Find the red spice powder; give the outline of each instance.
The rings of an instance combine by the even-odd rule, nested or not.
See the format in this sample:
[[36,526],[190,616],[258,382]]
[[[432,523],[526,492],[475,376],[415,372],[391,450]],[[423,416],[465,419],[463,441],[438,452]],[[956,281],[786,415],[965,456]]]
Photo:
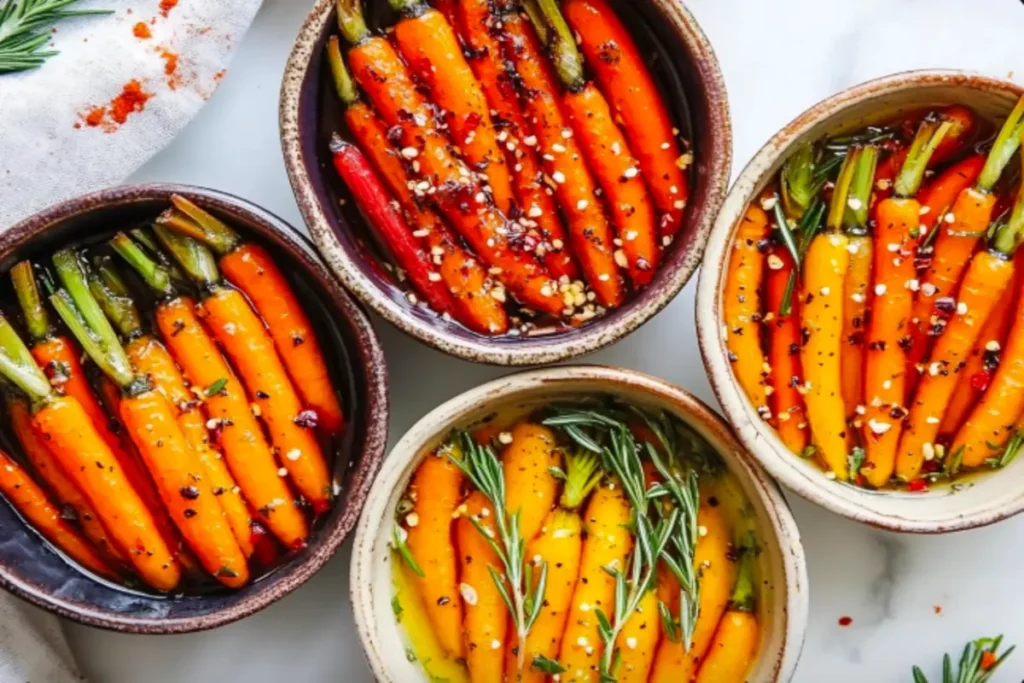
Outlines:
[[106,107],[100,106],[92,109],[85,114],[84,119],[85,124],[91,127],[96,127],[102,124],[106,114]]
[[850,616],[843,616],[838,619],[839,626],[843,627],[847,627],[853,624],[853,620]]
[[146,103],[153,95],[144,91],[141,84],[138,80],[134,79],[125,84],[121,93],[111,101],[111,107],[110,116],[119,124],[123,124],[131,113],[143,111]]
[[933,610],[934,614],[939,615],[943,614],[942,613],[943,609],[941,605],[935,605],[934,607],[933,605]]
[[161,13],[164,17],[168,17],[171,10],[178,5],[178,0],[161,0],[159,6]]
[[180,79],[178,73],[179,54],[171,51],[165,47],[160,47],[158,51],[160,55],[164,60],[165,64],[164,71],[167,76],[167,85],[172,90],[176,90],[180,83]]
[[148,39],[153,37],[148,25],[144,22],[139,22],[134,25],[133,30],[134,36],[140,39]]

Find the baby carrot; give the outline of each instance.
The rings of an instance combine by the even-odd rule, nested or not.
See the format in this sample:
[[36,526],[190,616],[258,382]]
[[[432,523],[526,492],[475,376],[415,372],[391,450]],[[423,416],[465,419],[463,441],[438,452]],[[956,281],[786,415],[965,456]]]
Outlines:
[[247,563],[216,499],[204,478],[204,472],[198,457],[184,437],[166,397],[153,389],[148,379],[137,374],[117,339],[114,331],[90,291],[78,254],[63,249],[52,257],[63,287],[50,297],[51,303],[92,360],[121,388],[120,416],[125,429],[152,475],[172,519],[207,572],[229,587],[236,588],[245,585],[250,577]]
[[178,295],[167,270],[155,262],[122,232],[111,241],[113,247],[138,273],[159,298],[155,311],[155,322],[165,343],[194,387],[200,388],[208,416],[219,445],[244,497],[273,534],[289,549],[302,548],[309,533],[307,522],[282,478],[262,429],[254,416],[242,385],[195,314],[196,305],[192,299]]
[[767,365],[760,338],[763,309],[761,298],[762,283],[764,278],[765,262],[762,252],[770,232],[767,215],[759,206],[751,205],[738,226],[726,276],[723,298],[723,313],[726,329],[729,358],[737,378],[755,409],[765,419],[770,417],[766,389]]
[[657,592],[651,588],[641,599],[636,611],[630,615],[623,627],[620,638],[626,646],[620,650],[621,656],[618,664],[617,679],[620,683],[647,683],[652,670],[661,633],[661,618],[658,606],[659,602]]
[[489,267],[501,270],[501,280],[518,300],[532,309],[560,317],[567,307],[559,294],[558,287],[532,255],[513,247],[523,227],[509,221],[489,200],[470,169],[451,152],[448,141],[436,125],[432,108],[414,84],[405,65],[387,40],[371,35],[363,20],[360,5],[356,0],[338,0],[339,20],[345,38],[353,45],[348,55],[353,74],[387,124],[400,134],[403,145],[402,154],[419,162],[422,193],[432,198],[450,224]]
[[937,113],[941,120],[952,124],[946,136],[936,149],[933,155],[933,164],[939,164],[951,158],[967,146],[977,128],[976,116],[972,110],[962,105],[951,105],[940,109]]
[[606,571],[607,567],[624,568],[632,548],[632,535],[625,530],[631,519],[631,507],[623,492],[622,486],[608,482],[596,488],[587,507],[584,519],[588,533],[583,545],[579,577],[573,593],[569,616],[563,636],[558,661],[569,673],[562,680],[579,682],[598,680],[603,649],[597,616],[598,609],[611,614],[615,596],[615,579]]
[[27,395],[32,407],[34,428],[50,449],[65,472],[91,503],[99,519],[115,544],[127,553],[133,567],[145,583],[159,591],[169,592],[177,586],[181,577],[181,569],[159,530],[150,511],[128,481],[112,452],[78,402],[73,398],[57,394],[46,377],[35,363],[29,351],[7,320],[0,316],[0,372]]
[[474,683],[490,683],[503,680],[505,644],[509,622],[508,609],[491,575],[491,569],[500,570],[502,564],[487,538],[483,536],[471,519],[496,538],[497,530],[494,521],[496,512],[491,503],[481,492],[477,491],[469,496],[455,524],[455,540],[458,550],[460,577],[464,602],[464,632],[465,650],[470,679]]
[[791,304],[789,312],[783,314],[782,309],[794,268],[793,258],[786,249],[777,249],[767,258],[766,293],[767,313],[765,317],[768,334],[768,365],[772,368],[768,379],[771,392],[768,399],[775,426],[784,444],[794,453],[801,454],[809,441],[805,418],[804,401],[797,387],[803,386],[799,355],[801,336],[798,304]]
[[40,534],[62,552],[85,569],[108,579],[116,579],[118,574],[63,516],[61,510],[48,499],[45,491],[4,452],[0,450],[0,493],[36,532]]
[[905,406],[906,327],[911,315],[913,303],[911,289],[916,277],[914,258],[919,238],[920,204],[915,198],[932,153],[947,132],[950,124],[926,119],[920,127],[903,166],[894,183],[894,194],[877,205],[876,210],[874,303],[867,338],[867,354],[864,393],[865,409],[863,433],[866,454],[865,463],[860,472],[869,484],[877,488],[884,486],[893,474],[903,421],[907,413]]
[[718,625],[714,638],[696,678],[696,683],[723,683],[727,681],[743,681],[756,653],[760,635],[760,631],[756,614],[756,593],[754,571],[754,560],[757,550],[749,542],[741,549],[740,570],[729,608]]
[[556,499],[558,483],[551,472],[552,468],[561,466],[561,455],[554,433],[545,426],[524,422],[515,426],[509,434],[511,440],[504,449],[501,457],[505,479],[507,512],[511,515],[519,512],[520,534],[525,539],[531,539],[536,536]]
[[198,313],[239,374],[249,394],[253,398],[284,471],[291,479],[295,487],[310,504],[317,515],[330,509],[333,492],[326,460],[313,430],[316,422],[315,414],[305,410],[268,332],[243,295],[236,289],[222,285],[211,255],[207,249],[187,236],[172,232],[160,221],[154,230],[161,242],[205,293],[199,304]]
[[[449,459],[448,452],[460,457],[453,443],[424,458],[414,474],[409,487],[409,498],[413,505],[412,511],[404,519],[409,550],[422,571],[422,576],[417,576],[415,583],[440,644],[451,657],[460,658],[467,655],[462,634],[463,600],[458,585],[458,559],[451,541],[451,522],[460,503],[463,476],[458,466]],[[484,585],[477,590],[487,590]]]
[[639,167],[650,188],[654,203],[661,214],[660,229],[662,236],[674,236],[682,228],[682,219],[689,193],[688,180],[685,172],[691,157],[683,154],[678,141],[678,131],[673,126],[668,110],[631,34],[605,0],[567,0],[563,6],[567,21],[579,39],[581,48],[594,73],[595,78],[610,102],[616,119],[621,121],[639,163]]
[[569,240],[554,199],[544,182],[540,161],[536,148],[525,144],[529,128],[516,92],[514,75],[510,74],[500,39],[501,16],[493,10],[491,0],[459,0],[451,25],[459,27],[467,47],[467,58],[482,87],[498,128],[498,142],[505,145],[507,163],[512,169],[519,211],[525,216],[525,225],[538,232],[541,241],[536,250],[553,277],[578,280],[581,274],[569,248]]
[[496,129],[480,84],[466,60],[454,31],[442,15],[421,0],[389,0],[390,4],[402,17],[395,26],[393,35],[399,50],[413,72],[428,88],[434,101],[441,109],[455,144],[468,164],[484,174],[498,209],[508,215],[513,205],[514,198],[508,165],[498,143]]

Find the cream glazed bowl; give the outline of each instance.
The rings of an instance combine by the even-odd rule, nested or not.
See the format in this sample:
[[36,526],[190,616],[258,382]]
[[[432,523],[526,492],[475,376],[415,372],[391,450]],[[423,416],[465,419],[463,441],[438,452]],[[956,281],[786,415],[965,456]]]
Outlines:
[[498,415],[524,415],[541,406],[576,398],[609,396],[652,410],[663,410],[687,423],[719,454],[752,508],[755,528],[762,547],[758,567],[758,620],[761,630],[759,648],[747,681],[751,683],[782,683],[791,679],[801,652],[808,620],[808,583],[805,556],[796,524],[781,491],[733,436],[725,422],[707,406],[687,392],[664,381],[630,370],[596,366],[568,366],[513,374],[475,388],[438,407],[414,425],[394,447],[374,485],[356,533],[350,580],[355,621],[365,654],[377,680],[387,683],[410,683],[429,680],[421,667],[401,655],[409,644],[393,610],[392,554],[391,543],[396,508],[417,466],[455,429],[472,429],[492,421]]
[[1024,461],[1014,462],[996,476],[978,475],[952,487],[936,487],[926,492],[874,491],[827,479],[814,463],[789,452],[770,425],[760,418],[738,384],[728,361],[722,314],[722,293],[734,235],[747,206],[774,177],[790,154],[801,144],[888,120],[903,111],[938,105],[965,104],[990,123],[1002,122],[1023,91],[1018,84],[959,71],[917,71],[896,74],[858,85],[833,96],[810,108],[777,133],[752,159],[734,183],[710,237],[698,285],[696,312],[700,348],[711,384],[739,440],[779,482],[809,500],[849,519],[889,530],[916,533],[942,533],[975,528],[1000,521],[1024,510]]

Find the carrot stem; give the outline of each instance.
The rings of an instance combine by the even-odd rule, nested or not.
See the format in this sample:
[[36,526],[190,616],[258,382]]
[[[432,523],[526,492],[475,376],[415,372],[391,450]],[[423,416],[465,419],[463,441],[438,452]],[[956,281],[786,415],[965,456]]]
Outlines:
[[1021,97],[1009,115],[993,144],[985,164],[975,187],[986,192],[990,192],[1020,145],[1024,134],[1024,97]]
[[527,0],[524,5],[530,18],[547,49],[560,78],[569,91],[577,92],[583,88],[585,81],[582,58],[570,29],[560,9],[556,0]]
[[843,224],[849,234],[860,235],[867,234],[868,217],[871,195],[874,187],[875,175],[879,158],[879,150],[877,146],[869,145],[860,149],[858,158],[854,168],[843,218]]
[[326,50],[327,58],[335,88],[340,99],[346,107],[351,105],[359,99],[357,88],[348,70],[345,65],[340,46],[340,42],[337,36],[330,36]]
[[848,207],[848,201],[851,194],[852,185],[863,149],[855,148],[849,151],[844,161],[836,181],[826,221],[826,227],[832,231],[838,231],[843,225],[844,217]]
[[952,122],[946,121],[925,120],[921,125],[912,143],[903,166],[894,183],[894,194],[898,197],[912,197],[916,195],[924,179],[924,174],[935,150],[952,127]]
[[754,574],[757,551],[756,538],[752,530],[744,539],[739,550],[741,555],[740,564],[736,585],[731,600],[731,610],[754,614],[756,607],[756,587]]
[[153,227],[160,243],[170,252],[178,263],[195,282],[202,287],[209,288],[218,284],[221,278],[213,254],[200,242],[188,236],[187,226],[195,224],[181,213],[169,212],[162,216],[158,224]]
[[30,399],[34,406],[55,395],[50,382],[35,362],[29,350],[8,320],[0,313],[0,372],[25,393]]
[[346,41],[353,45],[358,45],[368,38],[370,34],[363,17],[361,5],[361,0],[337,0],[336,4],[338,24],[340,30]]
[[599,456],[591,451],[580,450],[573,454],[566,454],[565,459],[566,463],[565,483],[560,502],[561,507],[567,510],[575,510],[584,502],[592,491],[600,482],[604,475]]
[[800,220],[820,190],[822,184],[817,180],[816,168],[817,152],[813,144],[807,143],[800,147],[787,160],[780,175],[781,199],[787,216]]
[[[1014,207],[1008,220],[998,227],[993,237],[991,247],[996,251],[1008,256],[1014,253],[1024,237],[1024,180],[1022,180]],[[1022,150],[1022,162],[1024,162],[1024,150]]]
[[49,336],[52,331],[52,327],[37,284],[33,266],[30,261],[26,260],[18,263],[12,267],[10,273],[16,295],[20,305],[27,330],[32,341],[42,340]]
[[89,290],[96,299],[105,315],[113,324],[124,338],[131,339],[142,333],[142,321],[138,311],[128,294],[126,287],[107,256],[95,258],[93,267],[87,274]]
[[[219,255],[224,255],[233,251],[243,242],[242,237],[225,223],[186,198],[176,194],[171,196],[171,202],[178,211],[191,219],[191,223],[175,219],[172,224],[186,234],[206,244]],[[162,217],[157,219],[157,224],[162,224]]]
[[164,267],[146,254],[136,241],[123,232],[119,232],[110,241],[112,248],[135,270],[148,286],[161,296],[168,297],[175,295],[176,291],[168,269]]

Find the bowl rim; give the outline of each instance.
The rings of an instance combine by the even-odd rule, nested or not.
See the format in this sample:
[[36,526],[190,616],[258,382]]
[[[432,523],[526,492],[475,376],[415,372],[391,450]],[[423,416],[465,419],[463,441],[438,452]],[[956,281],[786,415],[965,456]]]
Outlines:
[[599,365],[572,365],[514,372],[463,392],[430,411],[410,428],[391,450],[369,496],[355,533],[350,571],[350,594],[356,626],[365,656],[375,676],[388,681],[387,657],[373,644],[377,627],[371,578],[374,574],[374,546],[382,525],[389,523],[388,503],[405,472],[418,458],[425,457],[422,448],[444,430],[479,411],[480,406],[501,403],[529,391],[562,383],[591,383],[608,387],[638,390],[691,416],[733,454],[765,508],[775,539],[785,539],[786,547],[779,547],[783,568],[786,600],[783,612],[786,624],[775,666],[773,683],[790,681],[801,655],[808,623],[809,607],[807,561],[798,526],[780,487],[759,465],[756,458],[737,440],[727,422],[710,407],[688,391],[665,380],[630,369]]
[[325,535],[319,538],[319,546],[288,576],[273,585],[273,590],[258,589],[238,603],[204,615],[176,618],[132,618],[54,596],[0,566],[0,588],[42,609],[81,624],[119,632],[155,635],[192,633],[216,628],[248,617],[288,595],[312,578],[338,550],[356,525],[374,478],[382,463],[387,442],[389,419],[388,375],[384,353],[367,315],[348,295],[324,266],[308,238],[283,219],[249,201],[229,193],[198,186],[169,183],[146,183],[119,186],[69,198],[28,216],[5,231],[0,238],[0,252],[34,241],[57,225],[97,212],[167,197],[173,193],[179,193],[217,209],[231,209],[266,227],[270,233],[293,248],[295,257],[314,277],[329,285],[321,293],[332,313],[342,315],[356,340],[353,367],[362,366],[368,391],[364,398],[366,414],[365,437],[362,449],[353,449],[353,463],[348,496],[339,502],[338,519]]
[[307,170],[317,164],[308,164],[302,147],[300,113],[301,97],[307,74],[316,67],[315,47],[334,10],[334,0],[318,0],[303,24],[285,68],[280,97],[279,118],[282,149],[288,176],[302,215],[325,261],[350,292],[384,319],[418,341],[462,360],[501,366],[547,365],[592,353],[623,339],[654,317],[678,295],[699,266],[714,220],[725,198],[732,167],[732,124],[724,78],[717,58],[703,30],[685,5],[673,0],[650,0],[653,6],[674,20],[693,59],[693,69],[698,75],[708,108],[708,148],[701,151],[701,163],[708,165],[706,197],[699,221],[692,225],[693,241],[678,269],[664,274],[657,295],[639,307],[634,300],[623,306],[612,325],[597,321],[587,327],[545,342],[532,339],[530,345],[498,344],[484,337],[463,338],[411,314],[408,309],[381,291],[359,268],[356,260],[340,247],[329,220],[318,200]]
[[837,92],[808,108],[774,134],[751,159],[736,179],[719,214],[709,239],[697,288],[695,311],[699,347],[712,388],[738,438],[772,477],[805,499],[845,518],[877,528],[901,533],[938,534],[972,529],[996,523],[1024,511],[1024,495],[1004,507],[963,516],[953,511],[946,519],[924,520],[901,516],[897,518],[874,509],[869,504],[847,501],[836,494],[836,487],[845,485],[830,481],[816,472],[810,475],[795,466],[795,456],[784,446],[771,427],[757,416],[739,386],[727,362],[720,333],[720,294],[718,288],[735,225],[756,190],[766,182],[768,172],[798,138],[823,121],[859,103],[892,93],[916,89],[956,87],[992,92],[1024,93],[1024,87],[1011,81],[984,75],[973,71],[953,69],[920,69],[898,72],[863,82]]

